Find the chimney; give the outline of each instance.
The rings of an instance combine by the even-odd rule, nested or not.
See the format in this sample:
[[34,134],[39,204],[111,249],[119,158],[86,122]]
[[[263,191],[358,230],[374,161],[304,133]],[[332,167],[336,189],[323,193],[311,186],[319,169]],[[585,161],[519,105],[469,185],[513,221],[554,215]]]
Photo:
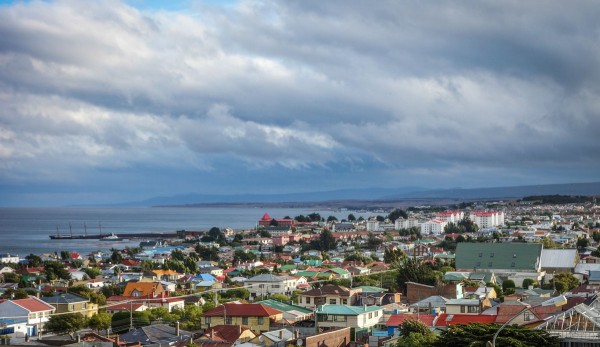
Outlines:
[[76,342],[79,343],[81,342],[81,337],[78,333],[76,337]]
[[213,340],[214,340],[214,329],[215,328],[211,329],[210,334],[210,339]]
[[180,325],[179,321],[176,321],[175,328],[175,332],[176,336],[180,336]]
[[114,345],[118,347],[120,344],[120,337],[118,334],[115,338],[115,340]]
[[242,331],[242,327],[243,326],[239,325],[238,326],[239,330],[238,328],[238,332],[241,336]]
[[529,285],[528,288],[530,290],[531,290],[535,287],[533,285]]
[[278,336],[279,334],[279,339],[282,339],[283,337],[283,329],[279,330]]

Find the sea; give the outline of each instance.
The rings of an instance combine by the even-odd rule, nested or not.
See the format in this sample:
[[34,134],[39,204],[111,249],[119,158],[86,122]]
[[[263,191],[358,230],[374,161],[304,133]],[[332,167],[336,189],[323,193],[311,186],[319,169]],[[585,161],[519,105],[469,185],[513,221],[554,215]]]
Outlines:
[[57,234],[66,235],[83,235],[87,230],[87,234],[128,233],[159,232],[172,232],[177,230],[206,231],[213,227],[246,230],[255,228],[259,219],[266,213],[275,218],[292,217],[314,213],[318,213],[324,218],[334,216],[339,220],[346,219],[351,212],[356,218],[376,215],[372,212],[339,210],[310,210],[301,208],[209,207],[150,207],[146,208],[0,208],[0,253],[8,253],[24,257],[30,254],[40,254],[64,251],[75,252],[85,255],[93,252],[139,246],[140,239],[117,241],[83,240],[53,240],[48,237]]

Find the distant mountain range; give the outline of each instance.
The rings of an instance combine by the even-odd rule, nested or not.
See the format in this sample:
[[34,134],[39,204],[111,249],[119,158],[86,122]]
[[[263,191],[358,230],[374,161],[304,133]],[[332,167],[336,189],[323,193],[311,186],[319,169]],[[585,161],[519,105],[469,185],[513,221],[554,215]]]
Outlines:
[[576,183],[520,186],[464,189],[460,188],[432,190],[418,187],[385,188],[348,189],[329,191],[323,191],[303,193],[273,194],[210,195],[193,193],[182,195],[155,197],[142,201],[119,204],[119,206],[170,206],[218,204],[239,204],[252,203],[273,204],[295,202],[299,203],[336,201],[338,203],[343,200],[362,201],[391,201],[429,199],[433,200],[438,199],[466,200],[487,199],[518,199],[525,196],[538,195],[600,195],[600,181],[591,183]]

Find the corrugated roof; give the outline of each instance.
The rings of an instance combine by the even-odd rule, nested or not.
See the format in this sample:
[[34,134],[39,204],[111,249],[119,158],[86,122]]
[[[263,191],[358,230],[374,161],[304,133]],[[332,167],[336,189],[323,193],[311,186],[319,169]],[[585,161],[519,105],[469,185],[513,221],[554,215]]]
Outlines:
[[508,269],[537,271],[540,261],[542,248],[542,244],[512,243],[470,243],[465,242],[458,243],[456,251],[456,268],[464,270],[475,269]]
[[338,305],[332,305],[326,304],[318,307],[317,314],[326,314],[349,315],[358,315],[363,313],[372,312],[379,310],[382,310],[382,308],[378,306],[360,306]]
[[37,312],[54,310],[54,307],[46,303],[41,300],[34,297],[28,297],[30,298],[12,300],[13,303],[18,305],[24,308],[30,312]]
[[262,304],[283,312],[297,311],[302,313],[305,314],[311,314],[312,310],[307,309],[303,307],[286,303],[271,299],[268,299],[257,302],[258,304]]
[[268,317],[277,315],[282,313],[281,311],[277,310],[265,305],[259,304],[239,304],[227,303],[216,307],[204,313],[202,316],[222,316],[249,317]]
[[577,249],[542,249],[541,268],[574,268],[577,263],[577,255],[578,257]]

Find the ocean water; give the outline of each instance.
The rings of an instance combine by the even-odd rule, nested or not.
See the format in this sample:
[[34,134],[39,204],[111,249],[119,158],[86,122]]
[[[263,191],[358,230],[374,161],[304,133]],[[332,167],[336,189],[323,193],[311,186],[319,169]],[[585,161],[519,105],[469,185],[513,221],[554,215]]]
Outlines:
[[16,254],[23,257],[31,253],[39,254],[65,250],[86,254],[99,250],[120,249],[139,245],[140,240],[113,242],[94,240],[51,240],[48,236],[57,234],[68,235],[71,229],[73,235],[84,234],[84,224],[87,228],[87,233],[120,233],[165,232],[178,230],[203,231],[213,227],[238,229],[253,229],[265,212],[274,218],[293,217],[300,215],[307,215],[314,212],[318,213],[323,217],[334,216],[339,219],[345,219],[351,212],[357,217],[367,217],[375,214],[345,211],[267,208],[218,208],[214,207],[186,208],[161,208],[151,208],[0,208],[0,253]]

